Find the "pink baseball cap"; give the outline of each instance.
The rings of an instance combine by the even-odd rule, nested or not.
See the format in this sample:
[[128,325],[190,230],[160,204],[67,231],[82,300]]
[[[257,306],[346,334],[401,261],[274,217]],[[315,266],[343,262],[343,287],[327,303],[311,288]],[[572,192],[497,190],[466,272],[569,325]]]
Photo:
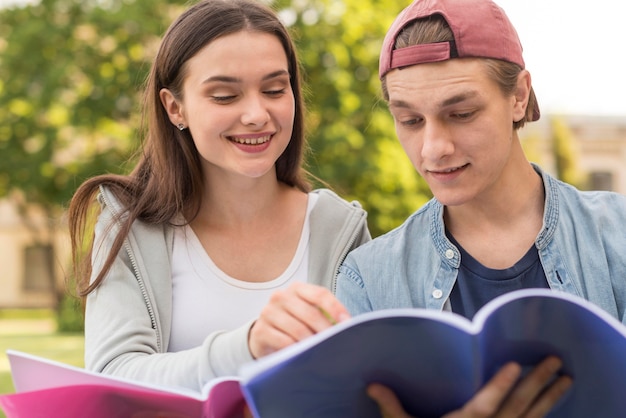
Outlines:
[[[438,62],[454,58],[472,57],[497,59],[514,63],[525,69],[525,65],[522,55],[522,47],[517,32],[503,10],[491,0],[415,0],[399,14],[386,34],[381,51],[379,65],[379,75],[381,79],[392,69],[424,63]],[[432,15],[441,15],[447,22],[454,36],[455,41],[416,45],[394,50],[394,44],[399,33],[411,22]],[[539,120],[539,110],[537,105],[532,120]]]

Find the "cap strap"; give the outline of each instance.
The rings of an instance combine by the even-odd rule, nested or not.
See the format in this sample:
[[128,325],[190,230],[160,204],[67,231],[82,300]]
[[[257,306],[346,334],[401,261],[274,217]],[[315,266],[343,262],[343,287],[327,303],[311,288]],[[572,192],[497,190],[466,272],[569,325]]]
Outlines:
[[398,49],[392,51],[390,68],[398,68],[418,64],[444,61],[453,58],[458,57],[456,46],[454,41],[435,43],[421,44]]

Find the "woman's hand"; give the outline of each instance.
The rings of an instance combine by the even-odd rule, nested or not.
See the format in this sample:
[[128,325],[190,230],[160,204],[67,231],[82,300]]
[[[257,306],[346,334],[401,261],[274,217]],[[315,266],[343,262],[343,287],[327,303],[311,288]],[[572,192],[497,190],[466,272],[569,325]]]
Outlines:
[[257,320],[251,328],[248,340],[250,352],[256,359],[302,340],[339,322],[349,318],[349,314],[345,308],[330,291],[323,287],[305,283],[295,283],[283,290],[278,290],[272,294],[269,303],[265,306]]
[[[557,373],[563,364],[557,357],[548,357],[535,367],[528,375],[518,382],[521,375],[521,368],[518,364],[512,363],[504,365],[481,390],[460,409],[446,414],[443,418],[538,418],[546,415],[569,388],[573,380],[567,376],[558,376]],[[412,418],[406,412],[393,392],[386,387],[379,384],[371,384],[367,390],[368,395],[377,402],[381,411],[383,418]]]

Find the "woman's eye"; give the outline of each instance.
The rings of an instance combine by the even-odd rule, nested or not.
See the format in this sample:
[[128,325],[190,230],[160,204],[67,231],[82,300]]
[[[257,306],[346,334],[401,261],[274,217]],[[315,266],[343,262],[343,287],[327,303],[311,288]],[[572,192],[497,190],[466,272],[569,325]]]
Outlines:
[[265,91],[264,93],[270,96],[279,96],[285,94],[286,90],[285,88],[281,88],[283,89],[269,90]]
[[230,95],[226,96],[211,96],[211,97],[215,102],[220,103],[226,103],[230,102],[234,100],[236,96]]

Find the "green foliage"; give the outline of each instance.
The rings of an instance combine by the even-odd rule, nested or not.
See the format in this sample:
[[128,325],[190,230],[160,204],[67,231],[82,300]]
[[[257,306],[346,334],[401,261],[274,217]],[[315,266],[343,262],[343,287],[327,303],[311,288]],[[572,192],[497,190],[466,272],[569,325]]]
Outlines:
[[297,42],[305,75],[305,84],[309,87],[308,114],[309,141],[312,152],[309,161],[309,169],[313,174],[327,182],[344,197],[359,200],[369,212],[369,224],[373,235],[378,235],[395,227],[430,197],[428,187],[415,171],[396,138],[393,122],[381,96],[378,75],[378,57],[383,38],[395,15],[406,5],[408,1],[354,0],[308,0],[310,1],[276,2],[277,8],[293,22],[291,28]]
[[556,173],[558,178],[570,184],[581,187],[582,177],[578,167],[578,152],[575,146],[576,142],[572,132],[564,121],[556,116],[551,119],[553,153],[555,158]]
[[543,153],[541,147],[542,139],[538,134],[534,133],[533,134],[525,136],[522,142],[522,146],[525,154],[529,161],[536,163],[543,166]]
[[0,153],[11,158],[0,158],[0,198],[16,188],[24,193],[28,201],[46,207],[64,205],[72,195],[77,185],[90,176],[110,171],[122,171],[129,152],[136,144],[138,94],[154,51],[154,45],[170,16],[166,3],[141,0],[131,2],[107,1],[42,0],[39,4],[0,11],[0,80],[5,80],[0,85]]
[[[15,189],[22,191],[29,202],[57,208],[66,204],[79,184],[87,178],[105,172],[126,172],[130,153],[137,145],[141,88],[161,35],[172,20],[182,9],[185,0],[42,0],[39,4],[0,11],[0,153],[11,158],[0,158],[0,198]],[[293,1],[279,0],[273,4],[291,27],[300,51],[308,94],[308,125],[311,153],[308,160],[310,171],[347,198],[360,200],[369,213],[372,232],[377,235],[397,225],[429,197],[429,192],[395,139],[393,124],[385,105],[380,99],[377,71],[379,49],[385,33],[395,16],[406,4],[407,0],[303,0]]]
[[84,329],[84,318],[82,305],[79,299],[68,294],[67,294],[62,298],[56,313],[57,326],[58,332],[65,333],[71,333],[82,332]]
[[42,0],[36,4],[0,10],[0,156],[0,198],[19,192],[29,204],[40,205],[48,213],[50,233],[34,235],[52,237],[58,216],[73,194],[78,185],[91,176],[108,172],[124,172],[126,161],[138,142],[136,132],[139,127],[139,107],[141,88],[160,37],[172,18],[180,12],[182,1],[122,0]]

